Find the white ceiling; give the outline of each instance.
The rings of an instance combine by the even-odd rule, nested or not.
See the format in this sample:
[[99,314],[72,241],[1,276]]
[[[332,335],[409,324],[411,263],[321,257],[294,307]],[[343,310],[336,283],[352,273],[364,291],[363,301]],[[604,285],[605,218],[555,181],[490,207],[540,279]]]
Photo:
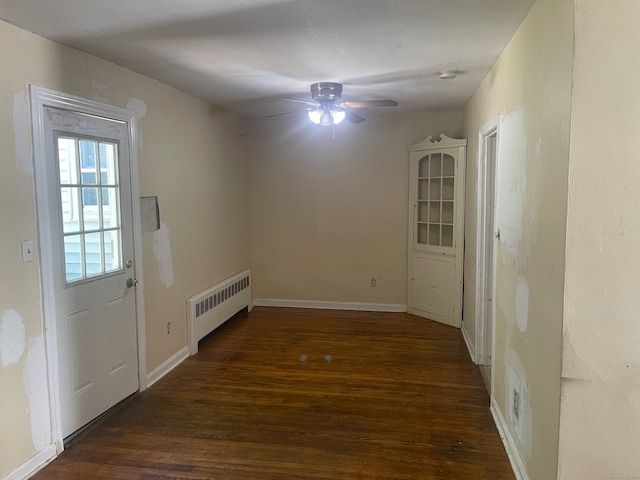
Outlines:
[[[282,113],[299,107],[294,103],[283,101],[282,97],[310,100],[309,84],[320,81],[336,81],[344,84],[343,100],[394,99],[403,111],[436,110],[462,107],[485,76],[536,0],[0,0],[0,18],[49,39],[107,59],[233,111],[254,116]],[[463,72],[454,80],[439,80],[437,72],[453,69]]]

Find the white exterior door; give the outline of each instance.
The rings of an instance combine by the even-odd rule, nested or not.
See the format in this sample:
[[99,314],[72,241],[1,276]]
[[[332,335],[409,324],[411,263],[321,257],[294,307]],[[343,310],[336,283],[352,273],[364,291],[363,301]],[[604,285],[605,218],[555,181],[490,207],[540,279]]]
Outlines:
[[45,106],[43,116],[45,141],[48,215],[50,219],[55,307],[58,376],[62,435],[66,437],[139,389],[135,284],[135,271],[128,127],[126,123]]
[[410,147],[410,179],[408,269],[408,312],[460,328],[462,301],[463,234],[464,216],[464,181],[466,140],[457,140],[441,135],[439,140],[432,141],[430,136],[424,141]]

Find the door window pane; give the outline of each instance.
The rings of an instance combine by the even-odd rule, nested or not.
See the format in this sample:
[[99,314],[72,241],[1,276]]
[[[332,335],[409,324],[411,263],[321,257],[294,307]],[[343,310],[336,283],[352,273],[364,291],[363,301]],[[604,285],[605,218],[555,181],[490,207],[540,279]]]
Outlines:
[[104,176],[102,182],[103,185],[117,185],[117,161],[115,145],[113,144],[100,143],[100,166]]
[[108,232],[103,232],[104,250],[105,272],[116,271],[121,269],[122,267],[120,251],[121,251],[120,239],[117,231],[106,231]]
[[84,171],[86,169],[90,170],[92,169],[95,173],[96,165],[95,160],[96,156],[95,152],[96,142],[92,141],[80,140],[79,143],[80,159],[81,167]]
[[79,205],[79,189],[76,187],[61,187],[60,191],[63,227],[63,233],[75,233],[81,231],[80,217],[77,206]]
[[102,235],[99,233],[89,233],[84,235],[85,241],[85,254],[86,276],[94,276],[103,272],[102,260],[103,256],[102,241]]
[[123,259],[119,202],[119,184],[117,158],[118,145],[94,139],[78,138],[60,133],[57,138],[58,150],[59,191],[62,213],[62,229],[65,254],[65,279],[67,283],[123,269]]
[[82,254],[82,235],[70,235],[64,237],[64,249],[65,265],[66,281],[69,282],[80,279],[84,277]]

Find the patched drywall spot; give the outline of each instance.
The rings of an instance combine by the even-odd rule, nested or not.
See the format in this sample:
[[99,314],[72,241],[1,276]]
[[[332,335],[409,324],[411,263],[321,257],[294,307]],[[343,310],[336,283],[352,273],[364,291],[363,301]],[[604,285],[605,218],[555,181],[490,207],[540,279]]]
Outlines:
[[526,332],[528,323],[529,299],[529,286],[527,281],[522,274],[520,275],[518,281],[516,293],[516,323],[521,333],[522,332]]
[[159,230],[155,231],[153,235],[153,243],[152,241],[154,255],[158,266],[159,273],[163,283],[167,288],[172,286],[174,281],[174,275],[169,234],[169,230],[165,223],[162,222]]
[[507,114],[503,115],[500,127],[498,169],[498,180],[496,184],[497,194],[497,223],[500,233],[500,241],[511,255],[516,258],[520,257],[522,240],[524,204],[527,185],[526,168],[527,142],[525,114],[523,109],[519,109]]
[[29,341],[28,351],[23,371],[23,380],[25,391],[28,401],[28,406],[31,423],[31,433],[33,442],[37,451],[41,451],[51,443],[50,432],[49,399],[48,401],[47,377],[44,342],[43,336],[41,335]]
[[3,367],[13,364],[18,362],[23,354],[25,346],[25,328],[23,320],[19,313],[14,310],[6,310],[3,314],[0,326],[0,360]]
[[126,108],[133,113],[138,121],[137,130],[138,146],[141,147],[143,146],[143,134],[140,122],[146,115],[147,111],[147,105],[141,100],[133,97],[128,100]]
[[542,139],[543,138],[539,137],[535,145],[535,153],[539,156],[542,150]]
[[16,165],[19,171],[26,175],[33,175],[32,146],[30,131],[31,126],[28,95],[25,91],[14,94],[13,111],[13,122]]
[[99,101],[105,103],[109,103],[109,87],[105,84],[94,79],[92,79],[92,95],[94,100]]

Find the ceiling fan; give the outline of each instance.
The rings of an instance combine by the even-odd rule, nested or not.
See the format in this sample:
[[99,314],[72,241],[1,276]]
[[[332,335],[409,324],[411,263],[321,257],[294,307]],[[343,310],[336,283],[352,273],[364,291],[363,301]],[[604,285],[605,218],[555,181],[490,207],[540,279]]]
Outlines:
[[[313,123],[324,126],[328,126],[337,125],[345,119],[352,123],[360,123],[366,119],[352,111],[352,109],[387,106],[397,106],[397,102],[393,100],[378,100],[362,101],[340,102],[343,89],[343,85],[339,83],[327,82],[317,82],[310,85],[311,96],[316,102],[310,102],[285,98],[284,100],[293,102],[306,104],[308,107],[308,116]],[[285,115],[279,114],[274,116]]]

